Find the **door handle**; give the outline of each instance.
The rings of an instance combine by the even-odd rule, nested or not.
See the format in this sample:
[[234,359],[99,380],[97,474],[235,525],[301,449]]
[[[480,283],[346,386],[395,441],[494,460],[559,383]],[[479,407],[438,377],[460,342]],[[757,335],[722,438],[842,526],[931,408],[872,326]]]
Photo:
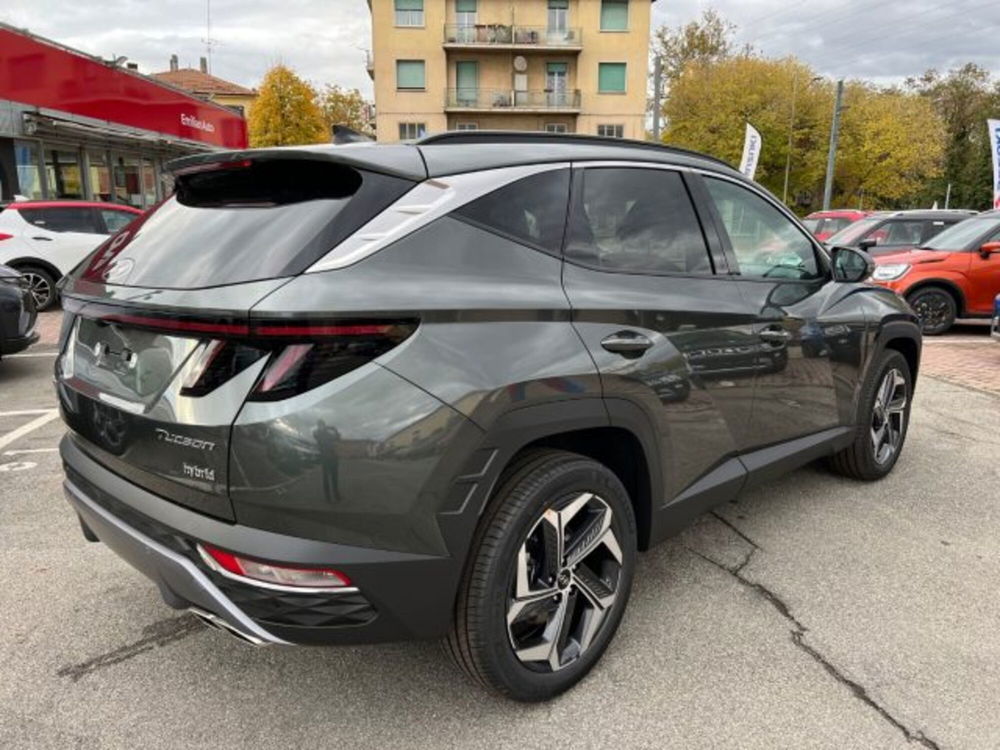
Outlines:
[[792,333],[782,328],[767,328],[759,332],[759,338],[765,342],[777,344],[784,344],[789,342],[792,338]]
[[633,331],[623,330],[610,335],[601,340],[601,344],[604,349],[610,352],[633,358],[640,356],[654,344],[649,338]]
[[30,239],[41,241],[52,241],[52,238],[43,236],[34,236]]

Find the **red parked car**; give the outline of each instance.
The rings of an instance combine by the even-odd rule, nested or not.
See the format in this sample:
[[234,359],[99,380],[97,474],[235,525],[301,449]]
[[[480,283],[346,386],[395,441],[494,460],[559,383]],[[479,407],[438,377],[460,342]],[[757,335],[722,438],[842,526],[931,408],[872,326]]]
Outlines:
[[951,327],[957,317],[989,317],[993,315],[995,298],[1000,292],[1000,211],[990,211],[968,219],[947,229],[915,249],[876,257],[877,266],[871,278],[873,282],[892,289],[905,298],[920,318],[924,334],[942,334]]
[[853,210],[838,210],[818,211],[810,214],[802,221],[807,229],[821,242],[826,240],[834,234],[853,223],[871,214],[867,211]]

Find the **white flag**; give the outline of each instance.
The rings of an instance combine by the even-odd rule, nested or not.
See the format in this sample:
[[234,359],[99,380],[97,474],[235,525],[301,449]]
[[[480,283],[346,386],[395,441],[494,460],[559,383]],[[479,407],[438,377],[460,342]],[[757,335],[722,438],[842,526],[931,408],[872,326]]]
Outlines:
[[740,172],[750,179],[753,179],[756,171],[760,155],[762,144],[762,139],[760,133],[751,125],[747,122],[746,126],[744,147],[740,167]]
[[1000,210],[1000,120],[990,119],[987,123],[989,133],[993,167],[993,207]]

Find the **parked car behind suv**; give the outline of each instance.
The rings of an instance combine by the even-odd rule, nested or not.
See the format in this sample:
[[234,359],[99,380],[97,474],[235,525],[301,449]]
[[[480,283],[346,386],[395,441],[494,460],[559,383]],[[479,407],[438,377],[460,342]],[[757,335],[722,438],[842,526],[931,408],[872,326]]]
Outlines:
[[103,245],[67,279],[63,292],[66,316],[55,378],[68,433],[61,445],[68,497],[89,540],[101,540],[154,581],[167,602],[253,643],[333,644],[406,638],[445,638],[455,662],[476,680],[518,700],[544,700],[570,687],[600,659],[622,618],[641,551],[674,534],[702,512],[799,465],[826,456],[840,473],[870,481],[888,474],[902,451],[921,343],[917,320],[899,296],[861,281],[874,264],[862,251],[842,250],[832,260],[781,202],[722,162],[674,148],[578,136],[481,132],[440,135],[411,144],[254,150],[189,157],[172,164],[177,194]]
[[16,270],[0,264],[0,357],[20,352],[38,340],[39,336],[35,330],[36,314],[33,297],[27,280]]
[[38,310],[47,310],[57,301],[56,283],[108,237],[132,221],[143,212],[131,207],[97,202],[59,201],[24,201],[9,203],[0,212],[0,262],[20,271],[28,281]]
[[914,210],[874,214],[851,225],[833,235],[826,240],[828,246],[858,247],[876,256],[902,251],[925,243],[944,230],[975,215],[975,211],[943,210]]
[[803,223],[810,232],[821,242],[826,240],[846,227],[868,216],[871,212],[849,209],[835,209],[837,210],[818,211],[811,213],[803,219]]
[[872,280],[905,297],[920,318],[924,333],[934,335],[946,332],[954,323],[956,317],[987,318],[992,315],[994,298],[1000,291],[1000,211],[988,211],[950,228],[914,250],[880,257]]

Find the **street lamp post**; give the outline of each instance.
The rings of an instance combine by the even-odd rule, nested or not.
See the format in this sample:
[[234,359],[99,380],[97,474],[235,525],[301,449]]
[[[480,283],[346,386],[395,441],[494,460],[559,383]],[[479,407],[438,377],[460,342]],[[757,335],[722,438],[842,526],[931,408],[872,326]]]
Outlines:
[[842,107],[844,80],[840,79],[837,83],[836,94],[830,140],[823,203],[823,210],[829,210],[831,205],[834,174],[837,148],[838,144],[840,118]]
[[[791,157],[793,148],[793,140],[796,110],[797,87],[798,75],[797,71],[793,78],[789,131],[784,178],[783,194],[782,198],[783,202],[787,204],[788,189],[789,185]],[[808,83],[811,83],[822,80],[821,76],[813,76]]]

